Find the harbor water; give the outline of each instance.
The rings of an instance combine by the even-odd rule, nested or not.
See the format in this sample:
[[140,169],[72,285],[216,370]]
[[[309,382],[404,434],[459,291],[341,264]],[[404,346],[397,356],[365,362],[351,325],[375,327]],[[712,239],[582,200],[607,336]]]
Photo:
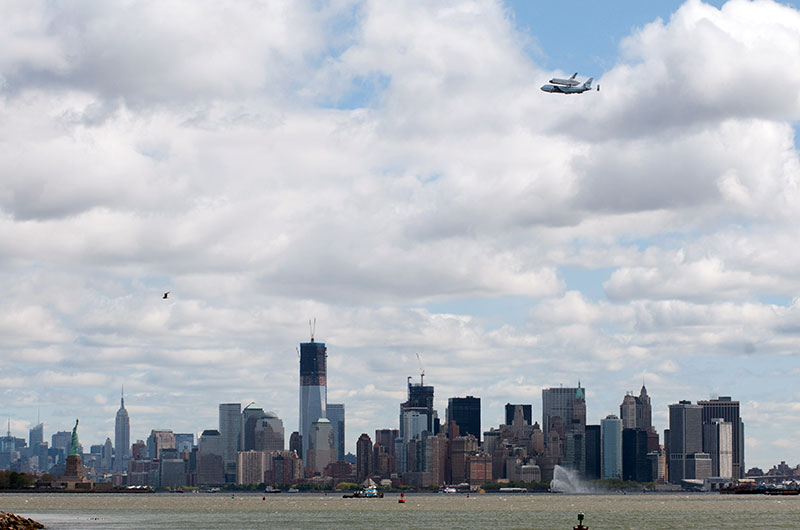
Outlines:
[[596,495],[546,494],[488,494],[482,495],[408,494],[406,504],[397,503],[399,495],[391,494],[382,499],[343,499],[341,494],[279,494],[266,496],[251,494],[184,494],[0,494],[0,510],[13,512],[40,521],[52,530],[82,529],[262,529],[349,528],[409,528],[432,529],[468,528],[571,529],[577,522],[578,511],[587,514],[584,522],[590,530],[621,529],[741,529],[800,528],[800,497],[772,497],[757,495],[677,494]]

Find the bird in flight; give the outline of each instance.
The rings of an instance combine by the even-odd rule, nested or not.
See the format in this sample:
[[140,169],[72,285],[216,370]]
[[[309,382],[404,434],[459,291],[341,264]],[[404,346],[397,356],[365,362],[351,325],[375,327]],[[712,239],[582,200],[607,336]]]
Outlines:
[[168,291],[164,293],[162,298],[164,299],[168,299],[168,296],[170,292]]

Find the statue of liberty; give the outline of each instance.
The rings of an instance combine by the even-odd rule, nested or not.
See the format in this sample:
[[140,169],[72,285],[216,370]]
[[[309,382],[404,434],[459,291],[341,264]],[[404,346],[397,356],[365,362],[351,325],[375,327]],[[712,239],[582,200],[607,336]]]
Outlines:
[[79,420],[76,418],[76,423],[72,431],[71,444],[68,454],[70,456],[80,456],[79,441],[77,431],[78,424]]

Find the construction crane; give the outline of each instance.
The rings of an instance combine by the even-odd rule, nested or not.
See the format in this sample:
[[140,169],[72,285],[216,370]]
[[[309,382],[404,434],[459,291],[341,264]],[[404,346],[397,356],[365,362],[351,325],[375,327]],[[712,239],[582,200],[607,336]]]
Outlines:
[[420,356],[417,352],[416,357],[418,361],[420,372],[420,386],[423,386],[424,374],[424,372],[421,361]]

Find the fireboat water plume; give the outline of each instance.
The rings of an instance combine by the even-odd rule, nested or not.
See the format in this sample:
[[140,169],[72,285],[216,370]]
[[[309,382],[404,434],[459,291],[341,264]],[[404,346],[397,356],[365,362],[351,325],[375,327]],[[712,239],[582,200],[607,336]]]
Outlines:
[[554,473],[553,478],[550,484],[550,490],[555,492],[584,494],[585,493],[596,493],[595,489],[590,487],[581,479],[579,474],[575,471],[556,465],[554,469]]

